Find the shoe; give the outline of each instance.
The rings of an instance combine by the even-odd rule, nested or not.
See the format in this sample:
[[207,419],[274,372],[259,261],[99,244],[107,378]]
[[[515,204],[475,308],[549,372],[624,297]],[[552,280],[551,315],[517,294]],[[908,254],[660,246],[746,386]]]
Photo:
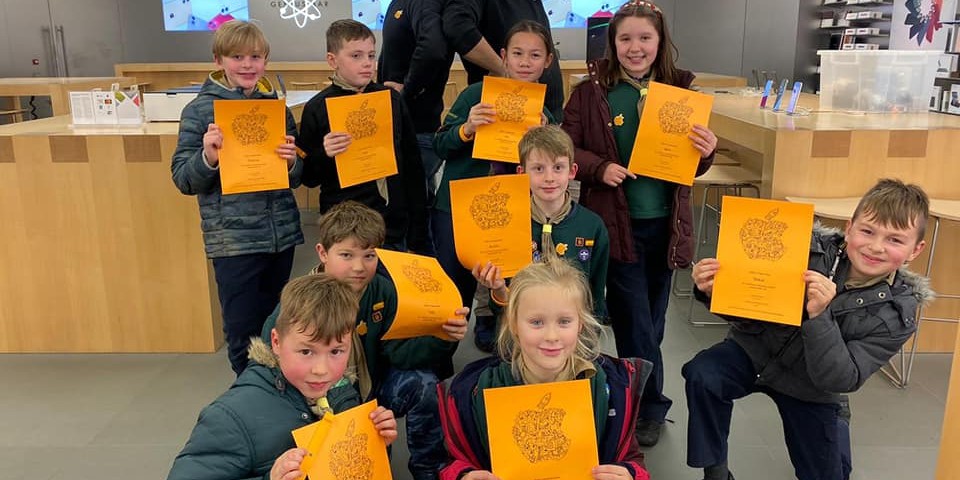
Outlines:
[[639,419],[636,424],[635,431],[635,438],[640,446],[649,447],[655,446],[658,442],[664,423],[653,420]]
[[[728,472],[728,475],[727,480],[735,480],[735,479],[731,472]],[[704,480],[706,480],[705,478]]]
[[493,353],[496,342],[496,321],[495,317],[489,316],[477,316],[474,331],[474,343],[477,348],[483,352],[488,353]]

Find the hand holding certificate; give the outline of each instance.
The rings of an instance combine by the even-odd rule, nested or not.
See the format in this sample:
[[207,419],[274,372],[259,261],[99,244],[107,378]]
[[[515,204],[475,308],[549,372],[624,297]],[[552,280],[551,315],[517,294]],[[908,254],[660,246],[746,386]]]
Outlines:
[[721,267],[717,272],[712,291],[711,312],[792,325],[801,325],[805,287],[803,275],[807,269],[814,212],[812,205],[778,201],[726,196],[722,200],[722,212],[717,257]]
[[399,339],[430,335],[446,340],[454,340],[444,331],[443,326],[449,318],[453,318],[456,310],[460,308],[461,299],[455,284],[445,273],[435,258],[381,249],[377,249],[377,255],[390,274],[397,291],[397,311],[389,330],[383,335],[382,340]]
[[348,132],[352,140],[346,150],[335,157],[340,186],[343,188],[387,177],[398,173],[393,138],[393,117],[390,90],[378,91],[378,92],[327,98],[326,103],[331,132]]
[[310,478],[371,478],[388,480],[392,479],[386,441],[380,434],[371,418],[371,414],[377,409],[376,399],[335,415],[328,412],[320,421],[293,431],[292,434],[298,447],[307,450],[308,454],[301,464],[300,469]]
[[219,127],[223,137],[222,146],[219,152],[220,181],[223,194],[233,194],[289,188],[288,165],[277,153],[278,146],[286,142],[286,130],[285,125],[286,113],[284,100],[214,100],[214,121]]
[[452,220],[457,257],[465,268],[472,269],[478,264],[485,265],[488,261],[501,268],[503,278],[510,278],[520,269],[530,263],[532,256],[530,248],[531,240],[531,224],[529,179],[527,175],[498,175],[450,182]]
[[693,145],[689,138],[694,124],[708,125],[714,97],[689,90],[655,82],[650,82],[628,167],[633,173],[685,185],[692,185],[701,154]]
[[519,163],[518,143],[530,127],[540,125],[547,85],[496,77],[484,77],[480,103],[493,104],[496,114],[496,120],[492,123],[478,126],[472,154],[474,158]]

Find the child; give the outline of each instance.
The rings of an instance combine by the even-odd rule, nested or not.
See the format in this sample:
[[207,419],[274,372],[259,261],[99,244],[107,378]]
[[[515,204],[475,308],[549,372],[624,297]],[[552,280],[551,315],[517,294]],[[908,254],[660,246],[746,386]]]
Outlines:
[[[386,248],[426,253],[433,251],[427,243],[426,185],[415,131],[399,92],[371,81],[376,69],[376,40],[369,28],[356,20],[335,20],[326,31],[327,62],[334,71],[331,85],[312,98],[304,107],[298,146],[306,152],[303,182],[308,187],[320,187],[320,212],[325,212],[335,205],[346,200],[355,200],[380,212],[386,221]],[[390,91],[393,123],[393,135],[398,174],[386,178],[344,188],[340,186],[334,157],[348,150],[353,139],[347,132],[331,132],[325,99],[355,94],[385,91]]]
[[[434,140],[434,146],[438,155],[446,161],[431,215],[431,226],[436,244],[438,261],[457,286],[464,304],[471,305],[477,284],[470,270],[460,265],[455,249],[450,202],[450,181],[486,176],[496,173],[506,173],[509,165],[472,158],[473,140],[478,126],[496,122],[496,112],[493,105],[480,102],[482,83],[474,83],[466,88],[454,102]],[[553,60],[553,50],[550,34],[546,27],[533,21],[520,21],[509,30],[500,53],[508,78],[529,82],[536,82]],[[478,317],[475,327],[476,340],[480,348],[493,343],[495,324],[491,313],[482,318]],[[553,123],[553,117],[545,106],[541,123]]]
[[[916,330],[916,311],[919,303],[933,298],[926,279],[901,268],[921,253],[928,210],[928,197],[919,187],[886,178],[869,190],[859,203],[843,234],[834,230],[814,228],[808,267],[805,273],[806,301],[802,325],[797,327],[724,316],[732,324],[727,339],[699,353],[683,367],[689,415],[687,465],[704,468],[706,480],[734,478],[727,469],[727,439],[734,400],[761,391],[775,400],[782,419],[788,451],[798,479],[840,480],[850,477],[850,446],[845,423],[838,423],[840,393],[857,391],[871,375],[884,365]],[[703,259],[694,266],[692,274],[697,298],[708,303],[717,271],[722,267],[716,259]]]
[[[558,258],[568,259],[583,272],[589,283],[593,300],[592,314],[602,323],[606,318],[606,307],[604,296],[607,272],[609,240],[606,228],[598,216],[584,207],[572,201],[567,190],[568,184],[577,172],[577,165],[571,161],[574,153],[574,146],[569,136],[558,126],[548,125],[531,129],[524,135],[519,144],[520,165],[517,169],[518,173],[528,173],[530,180],[532,228],[532,248],[534,261]],[[507,288],[500,274],[500,269],[489,263],[484,266],[477,265],[473,273],[478,282],[490,289],[492,301],[498,306],[506,306]]]
[[[182,110],[178,141],[171,165],[173,181],[183,194],[198,196],[206,254],[212,261],[217,285],[230,364],[238,376],[247,364],[247,349],[250,337],[260,334],[264,319],[272,311],[291,272],[295,245],[303,243],[298,207],[290,189],[222,195],[219,172],[219,153],[224,141],[220,126],[214,124],[213,101],[228,99],[276,99],[276,92],[264,75],[270,45],[255,24],[241,21],[229,21],[214,33],[213,48],[214,61],[220,69],[210,74],[197,97]],[[303,165],[297,156],[295,147],[296,123],[288,107],[286,111],[286,143],[277,147],[278,158],[286,161],[291,189],[299,186]]]
[[[360,404],[360,398],[345,375],[350,350],[357,300],[349,286],[329,275],[322,274],[295,279],[284,288],[281,296],[282,308],[275,327],[271,329],[269,346],[259,338],[253,339],[250,348],[251,363],[226,393],[203,409],[187,443],[174,462],[167,479],[201,480],[250,478],[293,479],[300,476],[299,466],[307,452],[295,447],[291,431],[316,421],[328,411],[338,413]],[[388,444],[397,438],[396,421],[391,411],[380,406],[369,416]]]
[[[466,320],[455,318],[448,320],[443,328],[450,338],[443,340],[433,337],[418,337],[410,339],[385,341],[381,338],[389,329],[397,313],[397,292],[390,279],[377,273],[378,258],[375,250],[384,240],[384,225],[382,217],[374,210],[353,201],[345,201],[331,208],[319,221],[320,238],[316,247],[321,264],[310,273],[323,272],[348,283],[360,297],[356,321],[359,345],[358,353],[364,353],[366,369],[358,364],[358,373],[361,377],[361,390],[364,397],[376,397],[381,404],[393,410],[399,416],[405,416],[408,447],[411,455],[409,468],[415,480],[435,478],[446,459],[442,438],[437,433],[440,427],[435,384],[453,374],[452,356],[467,327]],[[465,316],[470,310],[462,308],[451,314]],[[264,337],[273,322],[272,316],[265,324]]]
[[[617,10],[608,27],[606,60],[588,62],[590,80],[575,87],[565,108],[563,129],[572,137],[576,147],[577,179],[581,181],[581,203],[602,217],[610,235],[610,268],[607,281],[607,304],[619,356],[643,358],[654,362],[654,371],[643,393],[637,435],[641,446],[653,446],[657,441],[672,401],[663,394],[663,364],[660,346],[663,338],[672,269],[687,268],[693,255],[690,187],[646,177],[637,177],[626,168],[632,151],[648,84],[651,80],[689,89],[694,76],[691,72],[678,69],[674,63],[675,47],[671,41],[661,9],[649,2],[632,0]],[[696,175],[704,173],[711,166],[717,139],[705,126],[695,125],[689,139],[701,156]]]
[[599,324],[590,313],[591,305],[590,290],[581,271],[561,259],[544,263],[534,263],[521,270],[513,279],[504,325],[499,330],[498,342],[500,357],[484,358],[468,365],[453,380],[448,389],[440,387],[442,421],[448,449],[452,460],[441,472],[443,479],[483,480],[496,479],[492,474],[486,420],[482,402],[484,389],[528,384],[585,379],[590,380],[594,408],[602,412],[603,422],[596,422],[600,465],[593,469],[593,479],[650,479],[633,434],[633,427],[637,412],[634,401],[650,369],[650,363],[637,359],[615,359],[598,353]]

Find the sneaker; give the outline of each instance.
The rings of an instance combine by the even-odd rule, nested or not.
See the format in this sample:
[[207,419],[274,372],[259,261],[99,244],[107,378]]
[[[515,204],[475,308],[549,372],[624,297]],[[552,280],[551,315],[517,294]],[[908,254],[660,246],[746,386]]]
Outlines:
[[[735,480],[735,479],[731,472],[728,472],[728,475],[727,480]],[[704,480],[706,480],[705,478]]]
[[636,424],[635,431],[635,436],[637,441],[640,446],[649,447],[655,446],[658,442],[664,423],[653,420],[639,419]]

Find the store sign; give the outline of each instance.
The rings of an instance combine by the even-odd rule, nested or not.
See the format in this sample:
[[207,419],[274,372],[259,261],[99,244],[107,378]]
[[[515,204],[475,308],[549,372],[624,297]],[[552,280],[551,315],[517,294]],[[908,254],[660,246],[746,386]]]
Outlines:
[[322,15],[319,7],[326,7],[328,4],[328,0],[270,0],[270,6],[279,10],[281,19],[286,20],[294,20],[299,28],[303,28],[307,22],[320,19]]

